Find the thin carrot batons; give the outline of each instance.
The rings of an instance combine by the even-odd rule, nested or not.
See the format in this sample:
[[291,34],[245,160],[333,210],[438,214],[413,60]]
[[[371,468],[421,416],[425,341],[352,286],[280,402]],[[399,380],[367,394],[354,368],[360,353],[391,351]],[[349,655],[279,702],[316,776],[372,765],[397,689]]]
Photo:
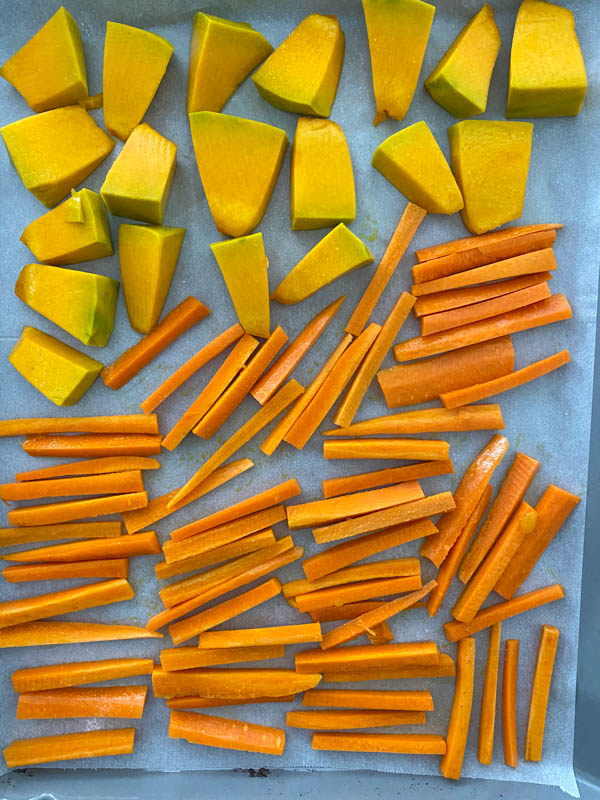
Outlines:
[[322,491],[324,499],[349,493],[412,480],[453,473],[453,465],[449,459],[439,461],[421,462],[404,466],[351,475],[322,480]]
[[26,418],[0,421],[0,437],[58,433],[112,433],[125,434],[129,433],[148,434],[158,434],[158,423],[156,415],[144,414],[125,414],[120,415],[81,417]]
[[50,645],[149,638],[160,638],[161,635],[140,627],[115,624],[53,621],[37,621],[16,625],[0,630],[0,648]]
[[421,589],[422,583],[420,575],[412,575],[407,577],[393,578],[385,578],[359,581],[354,583],[331,587],[299,595],[295,598],[299,611],[304,612],[334,605],[338,605]]
[[145,507],[148,503],[147,491],[139,491],[134,493],[110,495],[102,497],[23,507],[8,512],[8,520],[11,525],[20,526],[29,526],[59,523],[106,515]]
[[480,763],[488,765],[492,762],[496,712],[497,684],[498,680],[501,622],[496,622],[490,629],[489,641],[481,705],[478,744],[478,759]]
[[199,696],[186,696],[166,699],[165,703],[168,709],[187,709],[208,708],[266,703],[293,702],[296,695],[292,695],[277,697],[265,697],[247,698],[229,699],[207,698]]
[[108,538],[121,536],[122,531],[121,522],[114,522],[102,521],[100,522],[83,522],[48,525],[28,526],[16,528],[0,528],[0,547],[19,545],[37,542],[65,539]]
[[221,631],[208,631],[200,634],[198,643],[199,649],[226,648],[240,648],[259,645],[296,644],[320,642],[322,638],[320,623],[305,623],[294,625],[284,625],[264,628],[240,629]]
[[517,685],[519,650],[519,639],[507,639],[505,643],[505,652],[502,689],[502,726],[505,764],[514,768],[518,766],[516,719],[517,708]]
[[471,637],[460,640],[458,645],[457,666],[457,671],[452,708],[446,738],[446,751],[440,761],[440,770],[445,778],[457,780],[460,778],[470,723],[473,695],[475,664],[475,640]]
[[423,460],[427,461],[448,459],[449,453],[449,442],[437,440],[397,439],[369,439],[363,440],[347,439],[345,440],[326,440],[323,445],[323,454],[325,459],[392,459]]
[[331,429],[323,433],[327,436],[372,436],[442,432],[504,429],[504,423],[500,407],[496,404],[466,406],[455,409],[432,408],[379,417],[359,422],[344,428]]
[[455,662],[449,655],[441,653],[439,657],[439,663],[426,665],[421,664],[389,669],[383,668],[358,669],[349,671],[325,672],[323,676],[324,683],[355,682],[362,682],[372,680],[388,680],[434,678],[451,677],[455,675]]
[[60,434],[36,435],[28,436],[22,445],[24,452],[31,456],[55,458],[59,457],[70,458],[75,456],[83,458],[88,457],[93,458],[109,456],[152,456],[160,453],[161,436],[157,434],[113,434],[93,433],[89,434],[64,435]]
[[84,561],[68,563],[34,564],[23,564],[7,567],[2,572],[4,579],[10,583],[83,578],[127,578],[129,563],[127,558]]
[[289,582],[283,585],[283,595],[288,599],[298,595],[330,587],[343,585],[353,582],[378,578],[401,577],[413,575],[420,575],[421,571],[419,559],[412,557],[407,558],[391,559],[367,563],[339,569],[326,576],[312,581],[305,579],[301,579]]
[[162,668],[167,671],[176,671],[204,667],[219,666],[227,664],[266,660],[283,657],[285,653],[284,645],[253,646],[231,647],[208,649],[201,649],[196,646],[174,648],[162,650],[160,656]]
[[6,766],[10,768],[50,762],[84,758],[129,754],[133,752],[135,732],[135,727],[110,730],[96,730],[27,739],[15,740],[3,750]]
[[128,471],[87,476],[9,483],[0,485],[0,499],[7,501],[17,501],[74,496],[117,494],[140,492],[144,489],[141,470]]
[[82,476],[97,475],[135,470],[151,470],[160,468],[160,462],[153,458],[140,456],[109,456],[100,458],[67,463],[65,464],[17,473],[15,477],[15,481],[28,481],[75,476]]
[[140,719],[143,714],[147,691],[147,686],[119,686],[109,687],[61,688],[21,694],[18,699],[16,719],[59,719],[92,717],[97,718],[121,718]]
[[434,709],[433,697],[429,691],[401,691],[379,690],[342,690],[314,689],[303,693],[302,706],[317,707],[380,710],[428,711]]
[[313,750],[320,750],[344,752],[359,752],[430,755],[439,755],[445,753],[446,745],[442,736],[431,734],[388,734],[362,733],[349,734],[338,732],[315,732],[312,738],[311,745]]
[[235,668],[227,669],[211,668],[187,670],[180,672],[168,672],[156,667],[152,676],[153,689],[156,697],[173,697],[189,695],[193,690],[199,695],[207,698],[230,699],[245,699],[262,696],[273,697],[293,694],[316,687],[322,678],[320,674],[303,674],[287,669]]
[[95,661],[54,664],[38,667],[18,669],[12,673],[11,680],[14,691],[20,693],[56,689],[108,680],[151,674],[154,666],[152,658],[119,658]]
[[24,551],[8,553],[1,557],[6,560],[21,562],[74,562],[92,559],[106,559],[127,558],[142,555],[156,554],[160,552],[160,545],[154,531],[147,531],[142,533],[106,539],[97,539],[56,545]]
[[286,723],[288,727],[312,730],[347,730],[386,727],[401,725],[425,724],[426,720],[425,711],[401,711],[381,710],[361,711],[337,710],[302,711],[289,711],[286,716]]
[[551,682],[559,636],[559,631],[556,627],[543,624],[539,643],[531,695],[525,747],[525,761],[541,761],[542,755],[545,724]]
[[320,649],[306,650],[296,653],[295,659],[296,673],[307,673],[342,672],[375,668],[384,669],[394,669],[406,666],[433,665],[438,664],[440,655],[437,645],[431,641],[407,642],[397,644],[352,646],[324,651]]
[[182,738],[191,743],[247,752],[256,752],[282,756],[285,746],[285,734],[284,730],[231,719],[191,712],[171,710],[168,732],[170,738]]

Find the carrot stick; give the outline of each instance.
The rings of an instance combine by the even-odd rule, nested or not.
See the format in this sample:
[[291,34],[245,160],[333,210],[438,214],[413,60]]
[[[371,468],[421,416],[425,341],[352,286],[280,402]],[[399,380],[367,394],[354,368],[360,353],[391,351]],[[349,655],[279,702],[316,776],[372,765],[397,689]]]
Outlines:
[[234,454],[281,413],[303,392],[303,388],[295,379],[291,379],[257,412],[245,423],[213,453],[169,502],[167,507],[171,508],[186,497],[190,493],[218,467]]
[[239,699],[228,699],[206,698],[198,696],[188,696],[166,699],[165,703],[168,709],[185,709],[206,708],[230,706],[267,703],[286,702],[293,702],[296,695],[290,695],[278,697],[262,697]]
[[427,558],[439,567],[448,554],[480,500],[496,467],[500,464],[509,447],[509,442],[505,437],[496,434],[476,457],[465,472],[454,494],[455,508],[444,515],[438,522],[439,533],[433,537],[429,537],[420,549],[420,555]]
[[464,588],[451,611],[453,618],[463,622],[470,622],[479,610],[512,557],[529,534],[534,530],[537,520],[537,514],[533,508],[526,503],[522,501],[508,524],[473,577]]
[[496,711],[497,682],[498,676],[501,627],[501,621],[491,626],[490,631],[486,668],[482,695],[478,747],[478,759],[480,763],[490,765],[492,760]]
[[302,594],[295,598],[299,611],[303,612],[325,607],[385,596],[420,589],[422,585],[421,578],[418,574],[405,577],[395,578],[386,578],[367,580],[341,586],[336,586]]
[[286,648],[282,645],[270,645],[266,646],[229,647],[210,649],[201,649],[195,646],[174,648],[162,650],[160,656],[162,668],[167,671],[176,671],[209,666],[218,666],[233,663],[267,660],[284,657]]
[[27,526],[57,523],[110,514],[145,507],[148,502],[147,492],[141,491],[135,493],[111,495],[103,497],[23,507],[10,511],[7,516],[10,524],[18,526]]
[[15,477],[15,481],[29,481],[79,475],[83,476],[139,470],[156,469],[160,468],[160,462],[153,458],[138,456],[110,456],[102,458],[72,462],[65,464],[17,473]]
[[107,387],[118,390],[133,378],[179,336],[210,314],[210,310],[193,296],[189,296],[165,316],[153,330],[121,354],[116,361],[104,368],[101,373],[102,379]]
[[311,610],[309,613],[314,622],[327,622],[353,619],[367,612],[378,608],[386,602],[383,600],[372,600],[370,601],[365,601],[349,603],[337,606],[332,606]]
[[420,575],[421,571],[419,558],[408,558],[390,559],[357,565],[338,570],[326,576],[312,581],[305,579],[300,579],[283,584],[283,594],[286,599],[293,598],[298,595],[340,585],[377,578],[404,577],[414,575]]
[[269,627],[220,631],[208,631],[200,634],[198,643],[199,649],[210,649],[218,647],[225,648],[242,648],[255,645],[299,644],[303,643],[320,642],[322,638],[320,623],[305,623],[296,625],[285,625]]
[[355,416],[372,381],[391,347],[415,302],[415,298],[404,291],[399,297],[387,318],[384,324],[357,371],[351,384],[334,418],[334,423],[342,427],[350,425]]
[[14,501],[74,496],[129,493],[143,491],[143,483],[141,470],[130,471],[97,475],[35,481],[8,483],[0,485],[0,498],[5,501]]
[[428,711],[434,709],[433,697],[429,691],[396,691],[374,690],[340,690],[314,689],[303,693],[302,705],[312,707],[324,707],[381,710],[408,711]]
[[278,326],[245,368],[204,415],[193,430],[194,434],[205,439],[211,438],[216,432],[236,410],[286,342],[288,338],[282,328]]
[[483,399],[517,387],[548,374],[570,362],[570,355],[567,350],[563,350],[553,355],[533,363],[508,375],[483,383],[441,394],[440,398],[445,407],[453,408]]
[[457,641],[492,625],[499,622],[550,602],[564,598],[564,590],[560,584],[554,584],[524,594],[506,601],[487,607],[481,611],[468,623],[453,621],[444,624],[445,635],[449,641]]
[[312,737],[311,744],[313,750],[320,750],[344,752],[361,752],[429,755],[443,754],[447,748],[442,736],[431,734],[391,734],[359,733],[349,734],[337,732],[315,732]]
[[115,687],[105,687],[65,688],[26,693],[19,696],[16,714],[16,719],[63,719],[92,717],[97,718],[123,718],[140,719],[143,714],[147,691],[147,686],[117,686]]
[[247,699],[261,696],[272,697],[294,694],[317,686],[321,679],[320,674],[301,674],[289,669],[239,668],[226,669],[212,668],[194,669],[181,672],[168,672],[156,667],[152,675],[153,688],[156,697],[173,697],[184,696],[192,691],[203,697],[221,699]]
[[69,458],[74,456],[87,457],[122,456],[150,456],[160,453],[161,436],[157,434],[90,434],[72,435],[48,434],[50,435],[29,436],[22,444],[23,449],[28,455],[38,457],[62,457]]
[[580,500],[578,496],[551,484],[546,489],[535,508],[538,515],[538,520],[535,530],[525,541],[513,557],[502,575],[494,587],[495,591],[506,599],[510,599],[520,587],[531,571],[544,551]]
[[283,384],[307,354],[331,322],[347,296],[344,295],[333,302],[316,315],[253,387],[250,393],[261,405],[268,401]]
[[285,746],[285,734],[284,730],[227,718],[176,710],[171,710],[168,732],[170,738],[182,738],[191,743],[247,752],[256,752],[282,756]]
[[345,328],[346,332],[354,336],[359,336],[363,330],[393,274],[427,212],[409,201],[389,242],[378,266]]
[[460,640],[458,645],[457,660],[457,673],[452,708],[446,738],[446,752],[440,760],[440,771],[445,778],[457,780],[460,778],[469,729],[472,705],[475,663],[475,640],[471,637]]
[[425,261],[450,254],[485,246],[498,244],[502,242],[533,233],[559,229],[563,227],[562,224],[549,223],[524,226],[519,226],[492,231],[481,235],[473,235],[415,251],[419,262]]
[[51,525],[31,526],[16,528],[0,528],[0,547],[61,539],[110,538],[120,536],[122,531],[120,522],[80,522]]
[[320,649],[305,650],[295,654],[296,673],[326,672],[344,672],[358,669],[387,668],[393,669],[410,665],[436,665],[439,661],[439,653],[437,645],[432,641],[407,642],[377,646],[352,646],[324,651]]
[[151,632],[145,628],[124,625],[78,622],[48,621],[37,621],[13,626],[0,630],[0,648],[66,644],[148,638],[161,638],[161,634]]
[[535,671],[532,688],[525,747],[525,761],[541,761],[542,756],[544,732],[550,687],[559,637],[559,629],[550,625],[543,625],[538,648]]
[[394,640],[394,635],[387,622],[384,621],[365,633],[371,645],[380,645],[389,643]]
[[503,336],[491,341],[473,344],[453,352],[412,364],[404,364],[380,371],[377,377],[387,405],[391,408],[411,405],[437,399],[440,393],[492,379],[512,372],[514,365],[514,350],[509,336]]
[[259,345],[259,340],[246,333],[236,344],[230,353],[208,382],[202,391],[186,410],[162,441],[162,446],[171,451],[175,449],[192,430],[219,398],[240,372],[251,355]]
[[461,564],[458,574],[459,578],[463,583],[467,583],[471,578],[496,541],[523,499],[526,492],[540,466],[540,462],[522,453],[518,452],[500,487],[498,494],[482,527],[478,534],[471,544]]
[[11,680],[14,691],[18,693],[43,691],[120,678],[151,674],[154,666],[152,658],[119,658],[95,661],[59,664],[54,664],[30,668],[17,669],[12,673]]
[[153,391],[140,405],[143,411],[148,414],[153,411],[200,369],[223,352],[231,345],[244,335],[243,328],[237,322],[212,340],[189,359]]
[[192,492],[181,501],[171,508],[167,506],[179,490],[175,489],[164,495],[152,499],[145,508],[126,512],[121,515],[127,532],[131,534],[141,530],[168,516],[238,476],[254,466],[254,462],[246,457],[229,463],[217,469]]
[[158,434],[158,423],[156,415],[137,414],[121,415],[77,417],[29,418],[0,421],[0,437],[58,433],[117,433]]
[[455,502],[450,492],[444,492],[380,511],[367,514],[360,517],[326,526],[313,530],[313,535],[316,542],[320,544],[383,529],[400,523],[413,521],[451,510],[455,507]]
[[415,317],[421,318],[425,316],[440,313],[491,300],[534,285],[547,282],[553,279],[551,272],[541,272],[496,282],[433,293],[417,298],[413,310]]
[[355,682],[362,682],[372,680],[390,680],[452,677],[455,673],[455,666],[453,658],[441,652],[438,664],[430,665],[409,665],[399,668],[390,669],[384,668],[361,669],[341,672],[324,672],[323,677],[324,683]]
[[426,720],[425,711],[392,711],[388,710],[368,711],[340,710],[322,711],[291,711],[286,714],[286,723],[288,727],[312,730],[349,730],[369,728],[387,727],[401,725],[425,724]]
[[401,362],[436,355],[477,343],[571,318],[572,314],[571,307],[563,294],[556,294],[547,299],[523,308],[503,314],[489,320],[483,320],[448,331],[426,337],[416,337],[396,345],[394,349],[396,360]]
[[437,583],[428,600],[427,607],[430,617],[435,616],[441,605],[455,575],[462,558],[489,504],[492,493],[492,487],[488,484],[478,503],[439,569],[436,578]]
[[449,442],[437,440],[398,439],[372,439],[362,440],[349,439],[345,440],[328,440],[324,442],[323,449],[324,459],[343,459],[354,458],[369,459],[373,458],[386,459],[442,460],[448,458],[449,452]]
[[2,751],[8,768],[58,761],[105,756],[129,754],[133,752],[134,745],[135,727],[110,730],[95,730],[43,737],[15,740]]
[[502,698],[502,721],[505,764],[514,768],[518,766],[516,723],[517,679],[518,669],[519,647],[519,639],[507,639],[505,645],[505,653],[503,675]]
[[356,491],[364,490],[394,483],[453,473],[453,466],[450,460],[422,462],[394,468],[390,468],[364,473],[322,480],[322,492],[325,499]]
[[171,540],[180,541],[198,533],[282,503],[301,494],[301,487],[296,479],[290,479],[273,487],[233,505],[197,520],[183,527],[171,532]]
[[129,559],[108,559],[104,560],[81,561],[73,563],[27,564],[7,567],[1,573],[7,582],[14,583],[61,579],[86,578],[128,578]]
[[356,423],[345,428],[332,429],[324,432],[324,436],[378,436],[392,434],[405,434],[504,429],[504,423],[500,407],[496,404],[466,406],[453,410],[434,408],[378,417]]
[[22,562],[75,562],[86,561],[90,559],[112,559],[127,558],[135,556],[156,554],[160,552],[160,545],[154,531],[148,531],[138,534],[105,539],[87,540],[50,546],[6,554],[2,556],[3,560]]

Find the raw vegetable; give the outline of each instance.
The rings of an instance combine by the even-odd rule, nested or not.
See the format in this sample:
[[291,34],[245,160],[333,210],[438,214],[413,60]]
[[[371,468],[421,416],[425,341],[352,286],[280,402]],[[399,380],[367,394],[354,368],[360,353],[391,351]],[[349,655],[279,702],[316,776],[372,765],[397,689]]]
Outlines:
[[460,778],[469,729],[473,697],[473,690],[475,666],[475,640],[471,637],[460,640],[458,645],[457,670],[453,701],[446,738],[446,751],[440,761],[440,770],[445,778],[457,780]]
[[124,493],[141,492],[144,488],[141,470],[134,470],[115,473],[106,473],[99,475],[9,483],[0,485],[0,498],[5,501],[16,501],[73,496],[124,494]]
[[286,723],[288,727],[312,730],[352,730],[364,728],[374,728],[406,725],[425,724],[426,720],[425,711],[383,711],[321,710],[319,711],[289,711],[286,716]]
[[323,433],[327,436],[375,436],[391,434],[408,434],[438,432],[503,429],[504,425],[500,406],[496,404],[467,406],[454,410],[436,408],[413,411],[379,417],[355,423],[347,427],[328,430]]
[[428,461],[437,460],[443,460],[449,458],[449,442],[437,440],[397,439],[368,439],[362,440],[348,439],[346,440],[326,440],[323,445],[323,455],[325,459],[391,459],[424,460]]
[[16,436],[55,433],[133,433],[158,434],[158,423],[156,415],[144,414],[123,414],[121,415],[82,417],[67,417],[29,418],[0,421],[0,436]]
[[147,531],[135,535],[112,537],[104,539],[100,538],[50,546],[19,552],[11,552],[2,556],[3,560],[22,562],[78,562],[93,559],[109,559],[128,558],[134,556],[156,554],[160,552],[160,544],[154,531]]
[[347,603],[411,591],[421,588],[422,583],[420,575],[412,575],[407,577],[374,579],[361,581],[341,586],[336,586],[318,590],[299,595],[295,598],[299,611],[303,612],[334,605],[341,605]]
[[82,643],[87,642],[109,641],[148,638],[161,638],[161,634],[154,633],[144,628],[124,625],[80,622],[42,621],[37,621],[16,625],[0,630],[0,648]]
[[64,688],[24,693],[19,696],[16,714],[16,719],[47,719],[96,718],[121,718],[140,719],[143,714],[147,691],[147,686],[119,686],[115,687],[106,687]]
[[171,710],[168,732],[171,738],[182,738],[191,743],[242,751],[265,753],[273,755],[282,755],[285,747],[285,732],[280,729],[215,716],[176,710]]
[[481,705],[478,747],[478,759],[480,763],[489,765],[492,761],[496,712],[496,705],[499,659],[501,627],[500,621],[490,627],[490,633]]
[[82,561],[71,563],[33,564],[26,564],[6,567],[1,573],[7,582],[12,583],[61,579],[86,578],[128,578],[129,559],[109,559],[105,560]]
[[171,697],[184,696],[194,689],[204,697],[222,699],[247,699],[262,696],[275,697],[303,691],[317,686],[321,679],[319,674],[301,674],[289,669],[234,668],[228,669],[211,668],[187,670],[180,672],[167,672],[157,667],[151,676],[155,697]]
[[322,493],[325,498],[334,497],[356,491],[369,489],[384,485],[453,473],[453,466],[451,460],[443,460],[439,461],[422,462],[399,467],[385,469],[367,473],[363,473],[322,480]]
[[324,672],[323,677],[324,683],[347,682],[361,682],[371,680],[386,680],[452,677],[455,673],[455,665],[453,659],[448,655],[441,653],[439,657],[439,663],[432,665],[410,665],[391,669],[383,668],[363,669],[339,672]]
[[10,524],[18,526],[27,526],[49,524],[105,515],[118,512],[145,507],[149,501],[145,491],[135,492],[135,493],[111,495],[104,497],[63,502],[23,507],[8,512],[8,520]]
[[18,528],[0,528],[0,547],[61,539],[111,538],[120,536],[122,531],[120,522],[108,522],[84,522],[34,526],[29,526]]
[[312,737],[311,744],[313,750],[330,750],[335,751],[431,755],[446,753],[446,745],[442,736],[431,734],[386,734],[364,733],[347,734],[338,732],[329,732],[319,733],[315,732]]
[[201,649],[195,646],[174,648],[161,651],[160,658],[162,668],[167,671],[177,671],[200,667],[213,666],[236,663],[274,659],[284,657],[286,648],[282,645],[271,645],[267,646],[228,647],[216,649]]
[[35,738],[15,740],[2,751],[8,768],[12,768],[42,763],[83,758],[129,754],[133,752],[134,745],[135,727],[109,730],[95,730]]
[[68,458],[75,456],[86,457],[125,456],[150,456],[160,454],[161,434],[121,434],[93,433],[91,434],[68,435],[54,434],[28,436],[22,445],[23,449],[28,455],[37,457]]
[[320,623],[305,623],[296,625],[285,625],[263,628],[238,629],[222,631],[208,631],[200,634],[198,642],[199,649],[211,649],[219,647],[236,649],[256,645],[298,644],[312,642],[320,642],[322,638]]
[[559,631],[556,627],[543,624],[539,643],[531,695],[525,747],[525,760],[530,761],[541,761],[547,708],[551,682],[559,636]]
[[428,711],[434,709],[433,697],[429,691],[350,690],[313,689],[304,692],[301,705],[306,706],[382,710]]
[[17,669],[12,673],[11,680],[14,691],[18,693],[55,689],[121,678],[151,674],[154,666],[152,658],[118,658],[99,661],[54,664],[30,668]]
[[515,768],[518,766],[516,719],[518,662],[519,656],[519,639],[507,639],[505,643],[505,652],[502,687],[502,723],[504,754],[505,765]]
[[29,481],[79,475],[97,475],[135,470],[160,469],[160,463],[154,458],[139,456],[108,456],[102,458],[71,462],[64,464],[16,473],[15,481]]

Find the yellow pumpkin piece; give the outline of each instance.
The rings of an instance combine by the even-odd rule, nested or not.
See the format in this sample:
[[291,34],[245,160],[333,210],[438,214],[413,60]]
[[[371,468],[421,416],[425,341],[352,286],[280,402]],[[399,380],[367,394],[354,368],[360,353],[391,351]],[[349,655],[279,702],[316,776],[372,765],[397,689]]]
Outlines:
[[420,0],[362,0],[369,45],[376,112],[373,124],[377,125],[389,117],[402,121],[408,111],[415,91],[436,7]]
[[134,129],[142,120],[152,100],[165,73],[173,51],[173,46],[161,36],[139,28],[115,22],[108,21],[106,27],[103,70],[103,101],[105,126],[109,132],[125,141]]
[[344,224],[340,224],[328,233],[310,250],[282,281],[272,294],[272,298],[285,305],[298,303],[341,276],[374,261],[373,255],[362,241]]
[[73,222],[81,224],[85,222],[85,214],[80,195],[72,189],[71,192],[71,196],[64,204],[64,208],[65,218],[67,222]]
[[262,234],[260,233],[216,243],[210,245],[226,284],[239,320],[246,333],[266,339],[270,334],[270,317],[268,276],[267,272],[268,262],[265,252]]
[[121,224],[119,228],[119,252],[121,279],[130,324],[133,329],[143,334],[147,334],[154,328],[158,321],[167,297],[185,234],[185,228]]
[[330,227],[340,222],[350,223],[354,220],[356,213],[355,188],[351,159],[345,136],[340,126],[331,121],[304,117],[298,120],[292,151],[290,181],[290,210],[292,230],[304,230]]
[[[79,28],[75,20],[64,7],[60,7],[46,23],[16,52],[0,68],[0,75],[13,85],[35,112],[41,112],[77,103],[87,97],[87,86],[86,67],[82,40]],[[9,16],[5,15],[4,26],[10,25]]]
[[460,190],[445,158],[438,144],[426,123],[422,121],[405,128],[390,136],[377,147],[372,158],[372,165],[385,177],[410,201],[431,213],[451,214],[463,208],[464,204]]
[[143,123],[136,127],[127,140],[111,167],[100,190],[102,198],[111,214],[161,225],[174,176],[176,164],[177,145],[161,135],[147,124]]
[[28,264],[21,270],[15,286],[15,295],[33,309],[72,335],[85,345],[106,346],[113,330],[119,287],[119,282],[106,276],[59,267],[40,264]]
[[484,233],[521,216],[524,202],[531,151],[533,124],[525,122],[474,120],[468,120],[457,123],[448,129],[452,166],[464,198],[463,221],[468,230],[474,234]]
[[490,6],[486,3],[472,18],[462,30],[425,82],[425,86],[436,103],[456,117],[470,117],[483,113],[486,109],[489,86],[501,42],[501,38]]
[[78,101],[81,106],[86,110],[96,110],[102,108],[103,102],[103,96],[102,92],[96,94],[91,96],[87,96],[81,100]]
[[57,339],[30,326],[25,326],[21,336],[9,354],[9,361],[22,376],[35,388],[57,406],[67,406],[74,405],[94,383],[103,366],[100,362],[63,343]]
[[574,15],[568,8],[539,0],[524,0],[519,9],[513,35],[510,64],[508,98],[506,116],[510,118],[517,117],[536,117],[573,116],[578,114],[585,98],[587,87],[586,71],[575,27]]
[[205,111],[189,114],[192,139],[199,172],[210,211],[217,228],[221,233],[235,237],[249,234],[260,222],[265,212],[281,168],[288,142],[286,131],[264,123],[223,114]]
[[197,12],[194,17],[190,47],[187,102],[187,113],[198,111],[220,111],[237,88],[256,67],[272,52],[273,48],[260,32],[247,23],[233,21],[202,12]]
[[78,104],[30,116],[0,128],[1,134],[12,162],[27,189],[45,205],[50,208],[54,206],[87,177],[108,155],[114,147],[114,140],[98,127],[92,117]]
[[[107,212],[100,195],[88,189],[81,189],[73,194],[71,198],[59,206],[31,222],[26,228],[20,238],[40,262],[56,265],[68,265],[101,258],[113,255],[113,250]],[[74,198],[80,199],[83,222],[75,223],[69,221],[67,207]]]
[[325,117],[330,115],[337,90],[344,56],[345,37],[336,17],[331,15],[311,14],[303,20],[275,50],[255,73],[252,78],[260,95],[275,107],[287,111]]

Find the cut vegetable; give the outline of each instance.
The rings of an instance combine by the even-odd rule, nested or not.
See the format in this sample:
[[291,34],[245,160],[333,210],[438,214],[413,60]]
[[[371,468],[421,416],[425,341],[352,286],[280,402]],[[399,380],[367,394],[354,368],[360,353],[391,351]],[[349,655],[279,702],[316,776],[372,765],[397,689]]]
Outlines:
[[74,563],[28,564],[6,567],[2,572],[4,579],[10,583],[79,578],[128,578],[129,559],[109,559],[107,560],[79,561]]
[[121,415],[81,417],[71,417],[29,418],[0,421],[0,437],[56,433],[125,433],[158,434],[158,424],[156,415],[142,414],[125,414]]
[[296,644],[318,642],[322,639],[320,623],[305,623],[296,625],[284,625],[265,628],[240,629],[221,631],[208,631],[200,634],[198,643],[199,649],[210,649],[218,647],[235,649],[258,645]]
[[288,727],[312,730],[352,730],[357,729],[387,727],[399,725],[406,725],[425,724],[426,720],[425,711],[385,711],[322,710],[320,711],[291,711],[286,714],[286,723]]
[[362,440],[348,439],[346,440],[326,440],[323,445],[323,454],[325,459],[392,459],[399,460],[403,459],[412,460],[443,460],[449,457],[449,442],[434,440],[398,439],[372,439]]
[[24,693],[19,696],[16,714],[16,719],[35,719],[107,718],[142,719],[147,691],[147,686],[118,686],[116,687],[106,687],[64,688]]
[[129,754],[133,752],[134,745],[135,727],[109,730],[96,730],[27,739],[16,739],[2,751],[8,768],[75,759]]
[[273,659],[284,657],[286,648],[282,645],[265,646],[229,647],[215,649],[201,649],[195,646],[175,648],[162,650],[160,655],[161,665],[164,670],[169,671],[185,670],[194,668]]
[[171,710],[168,732],[170,738],[182,738],[191,743],[247,752],[256,752],[282,756],[285,746],[285,734],[284,730],[231,719],[202,714],[176,710]]
[[323,679],[324,683],[355,682],[360,682],[372,680],[388,680],[434,678],[451,677],[455,675],[455,665],[453,659],[448,655],[441,653],[439,657],[439,663],[432,665],[411,665],[393,669],[381,668],[365,669],[337,672],[324,672]]
[[99,475],[9,483],[0,485],[0,498],[5,501],[15,501],[73,496],[123,494],[144,491],[142,474],[140,470],[112,473],[107,473]]
[[18,526],[27,526],[57,523],[110,514],[145,507],[148,502],[147,493],[144,491],[133,493],[96,498],[24,507],[10,511],[7,516],[10,524]]
[[84,684],[135,676],[151,674],[154,666],[152,658],[120,658],[96,661],[56,664],[30,668],[17,669],[12,673],[11,680],[14,691],[18,693],[56,689]]
[[331,606],[407,592],[420,589],[422,584],[420,575],[411,575],[405,577],[364,580],[341,586],[335,586],[297,595],[295,599],[299,611],[303,612]]
[[375,436],[393,434],[406,434],[459,431],[503,429],[504,425],[500,406],[496,404],[465,406],[455,410],[433,408],[379,417],[352,424],[346,428],[331,429],[323,433],[327,436]]
[[154,458],[139,456],[109,456],[100,458],[73,462],[39,469],[16,473],[15,481],[29,481],[79,475],[86,476],[137,470],[160,469],[160,463]]
[[280,697],[266,697],[246,698],[230,699],[208,698],[197,696],[186,696],[166,699],[166,707],[172,709],[188,709],[207,708],[255,704],[283,702],[293,702],[296,695],[285,695]]
[[46,621],[37,621],[11,626],[0,631],[0,648],[82,643],[87,642],[109,641],[148,638],[161,638],[161,634],[151,632],[145,628],[124,625],[78,622]]
[[446,745],[442,736],[431,734],[385,734],[363,733],[348,734],[337,732],[317,732],[312,735],[311,745],[313,750],[320,750],[345,752],[382,753],[425,755],[443,754],[446,750]]
[[428,711],[434,709],[433,697],[429,691],[397,691],[375,690],[340,690],[314,689],[303,693],[302,706],[310,706],[337,708],[406,711]]
[[22,445],[23,449],[28,455],[37,457],[70,458],[74,456],[89,457],[122,456],[149,456],[159,454],[161,438],[160,434],[96,434],[65,435],[55,434],[28,436]]
[[518,662],[519,654],[519,639],[507,639],[505,643],[505,652],[502,689],[502,724],[504,751],[504,760],[506,765],[514,768],[518,766],[516,719]]
[[283,594],[286,599],[294,598],[300,595],[335,586],[343,586],[355,582],[383,578],[413,576],[421,574],[420,563],[418,558],[409,558],[389,559],[357,565],[337,570],[331,574],[313,581],[301,579],[283,584]]
[[532,688],[525,746],[525,761],[541,761],[547,709],[551,682],[559,636],[559,629],[550,625],[543,625],[538,648],[535,671]]
[[499,658],[501,627],[501,623],[499,622],[491,626],[482,696],[478,745],[478,759],[480,763],[489,765],[492,761],[496,712],[496,706]]
[[173,697],[184,696],[193,690],[202,697],[220,699],[247,699],[259,697],[276,697],[304,691],[316,687],[322,678],[320,674],[299,674],[293,670],[285,669],[238,668],[226,669],[211,668],[187,670],[182,672],[167,672],[157,667],[152,674],[153,689],[156,697]]
[[19,528],[0,528],[0,547],[61,539],[111,538],[120,536],[122,532],[120,522],[82,522],[51,525],[30,526]]
[[315,672],[344,672],[360,669],[381,668],[393,669],[408,666],[436,665],[439,661],[439,653],[437,645],[431,641],[422,642],[407,642],[399,644],[352,646],[326,651],[319,649],[307,650],[296,653],[295,660],[296,672],[301,674]]
[[446,751],[440,762],[440,770],[445,778],[457,780],[460,778],[469,729],[471,715],[475,666],[475,640],[471,637],[460,640],[458,645],[457,666],[457,673],[452,708],[446,738]]
[[95,539],[43,547],[25,551],[8,553],[2,556],[3,560],[22,562],[49,562],[53,563],[85,561],[91,559],[120,559],[143,555],[156,554],[160,552],[160,544],[154,531],[148,531],[134,535],[113,537],[105,539]]
[[404,482],[429,477],[454,473],[451,460],[443,460],[439,461],[423,462],[394,468],[389,468],[372,472],[322,480],[322,493],[325,498],[334,497],[356,491],[365,490],[399,482]]

